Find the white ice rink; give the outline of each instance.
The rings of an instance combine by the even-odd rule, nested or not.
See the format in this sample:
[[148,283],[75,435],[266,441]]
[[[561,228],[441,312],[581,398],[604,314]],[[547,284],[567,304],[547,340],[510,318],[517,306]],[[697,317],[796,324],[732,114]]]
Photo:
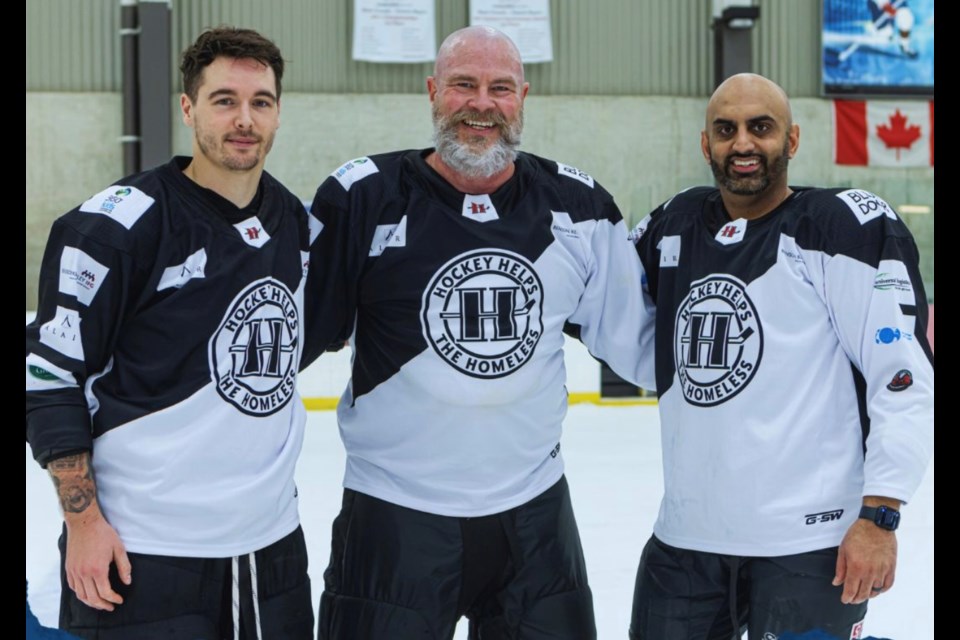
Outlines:
[[[582,404],[570,408],[562,443],[574,506],[580,528],[594,600],[600,640],[626,638],[636,566],[643,545],[651,532],[662,488],[657,407],[648,406],[617,407]],[[919,492],[903,511],[903,520],[898,536],[900,545],[896,584],[890,592],[872,601],[865,628],[865,635],[894,640],[929,640],[934,638],[934,564],[933,467],[932,463]],[[322,573],[328,559],[330,526],[339,508],[344,457],[333,411],[310,412],[304,448],[297,471],[302,521],[307,538],[315,604],[322,588]],[[26,450],[26,576],[29,581],[31,605],[43,624],[55,627],[59,594],[57,542],[61,523],[51,482]],[[466,638],[466,625],[461,623],[456,638]]]

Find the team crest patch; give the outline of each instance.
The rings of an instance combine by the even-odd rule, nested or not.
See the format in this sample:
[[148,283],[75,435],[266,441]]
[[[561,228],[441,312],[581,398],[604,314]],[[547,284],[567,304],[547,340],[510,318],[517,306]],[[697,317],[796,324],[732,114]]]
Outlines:
[[273,414],[283,408],[294,395],[300,347],[299,340],[299,311],[293,296],[284,284],[271,278],[265,278],[250,285],[233,300],[221,324],[209,343],[211,377],[221,397],[246,415],[261,416]]
[[233,225],[245,243],[256,248],[262,248],[271,238],[256,215]]
[[883,199],[868,191],[849,189],[835,195],[844,202],[857,218],[861,225],[879,216],[884,215],[893,220],[897,219],[895,212]]
[[743,218],[739,218],[724,225],[718,232],[715,237],[716,241],[721,244],[726,245],[734,244],[740,242],[744,237],[747,226],[747,219]]
[[119,185],[113,185],[93,196],[82,204],[79,209],[82,212],[102,214],[119,223],[129,230],[156,200],[135,187]]
[[475,378],[497,378],[509,375],[524,365],[533,354],[543,332],[542,315],[543,287],[533,265],[522,256],[508,251],[490,249],[468,252],[449,261],[435,273],[424,293],[422,304],[421,319],[424,336],[438,356],[458,371]]
[[674,342],[675,363],[684,397],[691,404],[699,406],[713,406],[723,403],[736,395],[748,385],[756,373],[761,359],[763,347],[762,329],[755,306],[747,294],[745,285],[737,279],[726,275],[712,275],[691,284],[689,293],[680,305],[676,316]]
[[486,222],[499,219],[497,211],[491,199],[488,194],[483,194],[475,195],[465,194],[462,207],[462,216],[476,222]]

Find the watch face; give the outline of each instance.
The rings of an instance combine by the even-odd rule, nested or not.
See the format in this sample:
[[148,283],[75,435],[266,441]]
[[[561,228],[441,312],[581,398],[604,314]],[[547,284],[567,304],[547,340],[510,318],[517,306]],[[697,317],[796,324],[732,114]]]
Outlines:
[[885,529],[892,530],[896,530],[899,524],[900,518],[900,512],[886,507],[879,507],[877,514],[876,524]]

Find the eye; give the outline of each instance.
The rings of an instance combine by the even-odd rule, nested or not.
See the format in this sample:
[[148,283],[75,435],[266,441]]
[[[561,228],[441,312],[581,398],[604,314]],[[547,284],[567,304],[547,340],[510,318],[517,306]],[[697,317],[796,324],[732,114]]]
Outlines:
[[273,106],[273,102],[268,99],[256,99],[253,103],[255,107],[262,108],[270,108]]
[[228,106],[232,105],[234,102],[232,98],[226,97],[222,97],[214,101],[214,105],[219,105]]
[[753,127],[754,131],[761,134],[766,133],[770,131],[772,127],[771,127],[770,123],[765,122],[756,123]]

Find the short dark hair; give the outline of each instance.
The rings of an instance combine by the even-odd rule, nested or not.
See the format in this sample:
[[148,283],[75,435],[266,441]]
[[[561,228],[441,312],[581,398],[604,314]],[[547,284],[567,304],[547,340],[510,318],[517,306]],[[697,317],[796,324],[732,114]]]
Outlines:
[[273,69],[276,81],[276,96],[279,100],[281,89],[281,81],[284,69],[284,61],[278,47],[270,40],[254,30],[227,26],[221,26],[204,30],[193,44],[182,53],[180,68],[184,92],[192,101],[196,101],[204,70],[209,65],[218,57],[226,57],[234,59],[252,59],[269,66]]

